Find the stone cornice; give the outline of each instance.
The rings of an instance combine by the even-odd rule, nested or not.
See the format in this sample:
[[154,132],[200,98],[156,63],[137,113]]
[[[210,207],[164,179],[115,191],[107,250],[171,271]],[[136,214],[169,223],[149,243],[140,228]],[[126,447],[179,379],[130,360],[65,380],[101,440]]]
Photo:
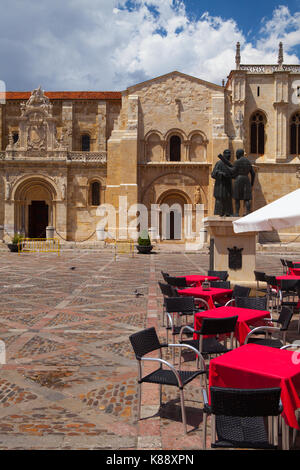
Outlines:
[[163,162],[156,162],[138,163],[138,166],[142,166],[147,168],[156,167],[171,168],[169,167],[175,168],[190,167],[188,168],[195,167],[207,167],[212,166],[212,163],[206,162],[188,162],[190,161],[182,162],[173,162],[165,161]]

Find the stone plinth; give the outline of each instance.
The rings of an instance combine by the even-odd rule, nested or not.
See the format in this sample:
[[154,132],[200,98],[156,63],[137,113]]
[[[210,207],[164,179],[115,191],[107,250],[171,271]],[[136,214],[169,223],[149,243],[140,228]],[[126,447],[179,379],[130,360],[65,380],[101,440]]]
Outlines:
[[[212,216],[204,219],[204,227],[207,229],[211,239],[214,239],[214,254],[213,258],[214,262],[213,270],[226,270],[229,274],[229,280],[234,284],[248,285],[250,287],[255,287],[256,283],[254,274],[256,259],[256,232],[241,233],[236,234],[233,229],[233,222],[239,218],[229,217]],[[242,249],[242,267],[235,269],[229,267],[229,249],[233,249],[235,246],[238,250]]]

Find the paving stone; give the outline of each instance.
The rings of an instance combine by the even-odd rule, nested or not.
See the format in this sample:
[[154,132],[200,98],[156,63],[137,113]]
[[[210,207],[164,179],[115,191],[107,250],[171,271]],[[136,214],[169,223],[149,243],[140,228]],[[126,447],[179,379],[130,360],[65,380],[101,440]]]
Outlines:
[[[185,392],[187,415],[188,435],[184,437],[177,389],[170,387],[163,387],[163,407],[159,407],[158,386],[142,385],[142,421],[137,422],[137,365],[128,337],[133,333],[152,325],[156,327],[161,341],[166,341],[166,331],[162,324],[162,297],[157,284],[163,270],[175,275],[207,272],[209,261],[208,254],[165,253],[162,249],[157,255],[129,257],[120,256],[116,262],[108,251],[68,251],[59,254],[36,254],[21,256],[1,252],[2,268],[0,272],[0,338],[6,344],[7,364],[1,365],[0,396],[0,449],[164,449],[195,450],[202,448],[202,404],[198,386],[189,383]],[[281,274],[280,254],[257,254],[257,269],[272,274]],[[297,328],[298,317],[293,320],[288,340],[298,339]],[[185,356],[184,367],[192,367],[191,357]],[[164,350],[164,359],[171,360],[170,351]],[[295,448],[300,448],[299,437]],[[76,266],[76,270],[69,270],[70,266]],[[143,295],[135,296],[136,291]]]

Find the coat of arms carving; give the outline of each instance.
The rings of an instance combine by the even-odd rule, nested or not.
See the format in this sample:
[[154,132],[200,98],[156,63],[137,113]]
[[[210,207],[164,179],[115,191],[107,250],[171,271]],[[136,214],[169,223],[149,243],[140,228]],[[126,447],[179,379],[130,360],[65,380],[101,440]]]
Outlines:
[[242,269],[242,254],[243,248],[238,248],[235,246],[232,248],[228,248],[229,255],[228,265],[230,269],[234,270],[238,270]]

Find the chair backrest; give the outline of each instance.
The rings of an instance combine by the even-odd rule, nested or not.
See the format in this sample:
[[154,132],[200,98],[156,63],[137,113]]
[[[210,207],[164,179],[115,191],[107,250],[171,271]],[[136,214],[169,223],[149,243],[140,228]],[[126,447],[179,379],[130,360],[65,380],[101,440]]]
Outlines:
[[187,287],[186,277],[176,277],[168,276],[170,277],[166,277],[166,282],[171,285],[175,287],[179,287],[183,288]]
[[162,293],[165,297],[173,297],[173,289],[171,285],[158,282],[160,288]]
[[215,288],[230,289],[231,285],[230,286],[230,281],[210,281],[210,286]]
[[249,297],[249,295],[251,290],[252,289],[245,286],[235,285],[233,291],[233,296],[234,298],[239,297]]
[[286,260],[286,266],[289,268],[293,268],[294,266],[293,262],[289,260]]
[[267,296],[264,296],[260,297],[236,297],[235,299],[235,303],[236,307],[243,308],[253,309],[258,310],[267,310]]
[[129,338],[131,343],[137,359],[139,359],[143,356],[149,353],[158,349],[161,347],[155,328],[152,327],[133,334]]
[[277,286],[278,284],[278,280],[277,282],[276,276],[270,275],[272,276],[268,275],[265,275],[265,282],[267,282],[268,286]]
[[281,388],[257,389],[238,389],[214,387],[210,387],[210,388],[211,405],[212,413],[217,415],[247,417],[270,416],[277,416],[281,413],[280,404]]
[[280,259],[280,261],[283,267],[287,267],[286,260],[282,259]]
[[286,279],[281,279],[283,280],[279,280],[279,282],[280,290],[286,292],[295,292],[299,285],[299,280],[295,279],[290,279],[292,280]]
[[165,307],[167,312],[169,313],[173,313],[178,312],[176,313],[190,314],[194,313],[196,309],[195,306],[194,298],[192,297],[174,297],[170,298],[170,297],[165,299]]
[[167,279],[165,278],[169,277],[169,273],[168,273],[161,271],[161,273],[166,283],[167,281]]
[[258,282],[266,282],[265,275],[265,273],[263,272],[254,271],[255,279]]
[[220,271],[208,270],[208,276],[215,276],[220,278],[220,280],[225,281],[227,280],[229,275],[227,271]]
[[231,316],[233,317],[221,318],[203,318],[200,331],[200,335],[213,335],[229,333],[234,332],[238,316]]
[[287,306],[283,306],[281,310],[280,314],[278,318],[278,322],[281,326],[281,330],[286,331],[288,328],[293,315],[293,311],[289,308]]

